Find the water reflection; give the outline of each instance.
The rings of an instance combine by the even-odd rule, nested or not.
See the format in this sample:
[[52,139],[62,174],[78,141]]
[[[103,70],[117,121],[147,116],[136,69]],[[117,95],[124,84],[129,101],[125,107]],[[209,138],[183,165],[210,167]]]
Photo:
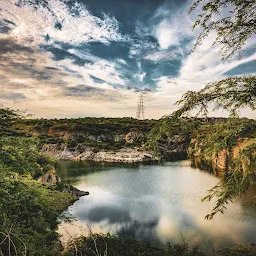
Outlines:
[[218,182],[217,178],[205,172],[190,167],[190,161],[183,161],[174,163],[167,163],[162,166],[149,166],[139,165],[131,166],[109,165],[92,165],[85,163],[64,163],[57,169],[60,176],[82,190],[90,190],[90,195],[82,198],[69,208],[69,212],[77,218],[79,222],[88,224],[93,231],[105,233],[109,232],[121,236],[128,236],[140,239],[181,242],[181,233],[187,242],[198,244],[206,250],[209,246],[209,241],[213,242],[216,248],[227,246],[231,246],[235,243],[256,242],[256,209],[249,204],[245,204],[246,200],[239,199],[229,207],[225,215],[218,215],[212,221],[208,221],[203,218],[211,209],[213,204],[201,203],[201,198],[205,195],[206,191]]

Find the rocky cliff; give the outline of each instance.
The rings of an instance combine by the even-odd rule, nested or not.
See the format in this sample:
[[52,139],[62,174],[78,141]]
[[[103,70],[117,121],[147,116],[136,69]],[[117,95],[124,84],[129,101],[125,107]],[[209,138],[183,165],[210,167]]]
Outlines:
[[236,144],[231,147],[223,148],[217,151],[206,148],[203,142],[196,139],[191,140],[191,143],[188,151],[190,158],[196,159],[197,164],[207,165],[211,167],[214,171],[221,172],[231,172],[238,168],[244,173],[248,172],[252,172],[256,173],[256,139],[252,138],[241,138],[243,139],[238,139]]
[[57,158],[64,160],[84,161],[107,162],[133,163],[138,162],[146,163],[155,162],[158,160],[152,153],[147,151],[140,147],[134,147],[130,148],[126,147],[118,150],[105,150],[103,149],[97,152],[92,148],[87,147],[82,150],[75,149],[72,150],[67,148],[67,144],[63,144],[59,146],[55,144],[45,144],[42,148],[42,152],[49,156]]
[[[161,143],[160,150],[160,154],[156,155],[153,151],[147,150],[140,141],[140,134],[133,132],[116,136],[103,134],[96,136],[89,136],[89,139],[98,143],[92,146],[88,146],[82,143],[71,146],[67,143],[58,144],[54,143],[43,144],[41,151],[45,154],[52,157],[64,160],[86,161],[105,162],[136,163],[151,163],[159,161],[161,159],[172,160],[187,159],[187,151],[189,143],[189,138],[185,136],[175,135],[168,137]],[[111,148],[110,146],[99,148],[98,145],[105,141],[111,143],[123,141],[123,145],[118,148]]]
[[76,188],[71,185],[62,184],[60,183],[61,181],[60,177],[57,175],[55,169],[51,169],[43,175],[38,178],[37,181],[43,184],[51,185],[55,185],[59,184],[60,186],[60,190],[67,193],[72,194],[75,200],[79,199],[82,196],[89,195],[89,192],[85,191],[82,191]]
[[48,171],[43,175],[41,176],[37,179],[40,183],[47,184],[56,185],[57,183],[61,181],[59,176],[57,175],[55,170],[53,169],[52,169]]
[[180,160],[189,158],[187,153],[190,140],[189,136],[181,135],[177,134],[175,135],[169,136],[163,141],[159,144],[160,153],[161,157],[162,158],[166,160]]

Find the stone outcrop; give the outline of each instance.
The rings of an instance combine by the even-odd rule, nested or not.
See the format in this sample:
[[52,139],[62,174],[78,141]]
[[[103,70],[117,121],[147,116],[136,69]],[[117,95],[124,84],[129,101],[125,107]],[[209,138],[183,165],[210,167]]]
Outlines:
[[[44,184],[56,185],[57,183],[61,182],[61,180],[59,176],[57,175],[55,170],[53,169],[51,169],[43,175],[38,178],[37,181]],[[76,200],[82,196],[89,195],[89,192],[85,191],[82,191],[78,189],[71,185],[67,185],[65,184],[62,190],[64,192],[66,192],[72,194]]]
[[229,151],[228,149],[223,149],[218,152],[214,152],[210,155],[205,155],[203,150],[203,146],[195,139],[192,140],[190,146],[188,150],[189,153],[192,158],[197,158],[197,162],[200,161],[205,164],[210,166],[214,170],[227,172],[232,171],[233,165],[235,161],[236,163],[235,165],[239,163],[242,167],[242,171],[245,172],[249,170],[256,172],[256,165],[252,170],[251,163],[251,158],[256,158],[256,151],[249,153],[243,155],[243,151],[249,150],[249,147],[253,145],[256,149],[256,139],[243,138],[245,139],[239,139],[236,145],[232,147]]
[[[81,146],[71,149],[67,147],[67,144],[63,144],[59,145],[55,144],[46,144],[42,147],[41,151],[49,156],[64,160],[89,161],[101,162],[126,163],[144,163],[157,162],[159,159],[152,152],[148,151],[142,147],[130,147],[126,146],[118,150],[106,150],[102,149],[97,152],[96,153],[94,148],[90,147],[85,147]],[[172,160],[183,159],[187,158],[187,152],[189,140],[186,136],[176,135],[167,138],[165,142],[161,144],[161,156],[165,159]],[[127,145],[131,144],[136,142],[138,136],[136,132],[130,132],[124,136],[122,135],[116,135],[115,139],[119,141],[124,139]],[[89,139],[97,141],[99,137],[92,137]],[[102,142],[107,137],[101,136],[100,139]]]
[[63,160],[90,161],[100,162],[133,163],[137,163],[141,162],[146,163],[155,162],[159,159],[155,158],[152,153],[141,148],[136,147],[132,148],[124,148],[117,150],[101,150],[97,152],[94,152],[93,148],[86,148],[81,152],[76,150],[72,151],[67,149],[66,145],[62,145],[59,149],[56,144],[45,144],[42,148],[42,152],[50,156],[58,158]]
[[229,169],[228,168],[228,160],[230,156],[230,152],[226,149],[224,149],[222,150],[217,153],[212,155],[212,160],[211,158],[212,164],[214,169],[223,170]]
[[167,138],[165,142],[160,144],[160,149],[161,155],[164,159],[171,160],[175,160],[186,159],[187,157],[187,153],[190,140],[190,138],[186,136],[180,135],[174,135]]
[[86,195],[89,195],[89,192],[85,191],[82,191],[78,189],[71,185],[64,185],[63,192],[71,193],[74,197],[79,198]]
[[136,142],[137,138],[137,133],[135,132],[130,132],[125,136],[125,140],[127,144],[131,144],[135,142]]
[[59,176],[56,173],[54,169],[52,169],[50,170],[43,175],[38,178],[38,180],[40,183],[47,184],[56,185],[58,181],[59,182],[61,181]]

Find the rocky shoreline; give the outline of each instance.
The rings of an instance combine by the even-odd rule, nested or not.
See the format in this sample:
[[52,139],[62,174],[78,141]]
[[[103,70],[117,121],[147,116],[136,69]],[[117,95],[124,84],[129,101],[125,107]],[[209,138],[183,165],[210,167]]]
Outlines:
[[[59,176],[56,173],[55,169],[51,169],[43,175],[38,178],[37,181],[43,184],[47,184],[54,185],[61,184],[61,180]],[[78,199],[83,196],[88,195],[89,195],[89,192],[87,191],[82,191],[71,185],[65,184],[63,184],[62,191],[67,193],[72,194],[75,199]]]
[[94,152],[93,148],[86,148],[81,152],[74,150],[67,149],[65,146],[59,148],[54,144],[47,144],[43,146],[41,151],[45,154],[51,157],[57,158],[62,160],[83,161],[105,162],[114,163],[155,163],[159,161],[158,157],[154,156],[152,152],[147,151],[140,147],[136,147],[130,148],[126,147],[118,150],[101,150],[97,152]]

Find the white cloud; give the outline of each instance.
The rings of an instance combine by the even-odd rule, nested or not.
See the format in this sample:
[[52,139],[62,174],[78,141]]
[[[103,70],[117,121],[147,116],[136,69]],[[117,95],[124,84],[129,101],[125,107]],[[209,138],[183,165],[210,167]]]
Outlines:
[[142,73],[138,75],[138,78],[140,82],[143,82],[144,78],[146,74],[146,72],[142,72]]
[[174,46],[179,44],[179,36],[177,32],[167,20],[164,20],[157,26],[155,34],[156,38],[157,38],[161,48],[163,49],[167,49],[171,46]]
[[224,77],[224,73],[242,64],[256,59],[256,53],[255,53],[248,57],[243,58],[239,60],[235,58],[225,62],[222,61],[219,54],[220,46],[217,45],[212,47],[211,40],[205,40],[202,45],[186,58],[180,70],[180,74],[179,78],[189,81],[197,82],[198,86],[194,89],[202,87],[207,82],[220,79]]
[[144,77],[145,77],[147,73],[143,71],[141,62],[137,62],[138,71],[135,75],[136,78],[142,83],[144,79]]
[[[70,50],[69,48],[67,52],[72,54],[82,59],[94,62],[97,62],[98,61],[102,59],[98,57],[94,55],[93,55],[90,53],[85,49],[79,49],[79,50],[71,48]],[[61,50],[61,47],[58,47],[56,44],[55,46],[56,48],[60,48]]]
[[125,80],[121,78],[121,74],[117,71],[117,66],[115,63],[109,62],[105,60],[102,60],[92,64],[85,64],[84,69],[85,67],[85,73],[92,75],[101,79],[111,84],[116,84],[125,86],[126,84]]
[[165,61],[172,61],[172,60],[180,58],[183,54],[181,53],[183,52],[176,49],[172,50],[167,50],[157,51],[151,52],[145,55],[144,58],[146,60],[150,60],[154,62]]
[[[14,4],[17,2],[14,0],[1,0],[1,14],[0,18],[12,21],[17,25],[11,30],[10,34],[17,38],[30,40],[31,42],[38,43],[46,43],[44,36],[49,35],[50,42],[58,41],[75,44],[91,42],[98,42],[107,43],[110,41],[121,41],[128,40],[128,38],[123,36],[119,31],[119,25],[116,19],[103,14],[103,18],[101,18],[94,16],[88,11],[84,5],[77,3],[74,4],[71,11],[63,1],[57,0],[48,0],[48,9],[37,5],[36,11],[33,5],[25,4],[20,7]],[[60,29],[56,28],[56,24],[61,24]]]
[[118,62],[124,65],[127,65],[127,62],[123,59],[117,59],[117,63]]
[[[96,62],[92,63],[87,63],[82,66],[74,65],[71,59],[66,59],[59,61],[55,63],[56,67],[63,69],[68,68],[72,72],[79,74],[81,77],[80,82],[85,83],[90,86],[100,88],[104,85],[108,84],[108,89],[112,88],[112,84],[117,85],[117,84],[121,86],[126,86],[126,82],[122,75],[120,64],[116,62],[112,62],[98,58]],[[91,77],[92,76],[98,78],[106,82],[107,83],[95,83]],[[74,79],[71,72],[70,77],[64,79],[68,82],[75,80]],[[78,79],[76,78],[77,82],[78,82]]]
[[149,42],[142,38],[140,42],[133,43],[129,52],[129,57],[131,58],[140,56],[146,53],[156,49],[157,47],[157,45],[155,43]]
[[153,34],[157,39],[160,45],[161,49],[167,49],[172,46],[176,46],[180,45],[181,40],[188,37],[192,37],[194,33],[191,31],[192,23],[191,17],[188,15],[189,3],[181,8],[174,11],[172,8],[168,8],[164,5],[159,8],[156,12],[155,16],[152,18],[157,18],[162,17],[161,21],[157,23],[157,24],[153,26]]

